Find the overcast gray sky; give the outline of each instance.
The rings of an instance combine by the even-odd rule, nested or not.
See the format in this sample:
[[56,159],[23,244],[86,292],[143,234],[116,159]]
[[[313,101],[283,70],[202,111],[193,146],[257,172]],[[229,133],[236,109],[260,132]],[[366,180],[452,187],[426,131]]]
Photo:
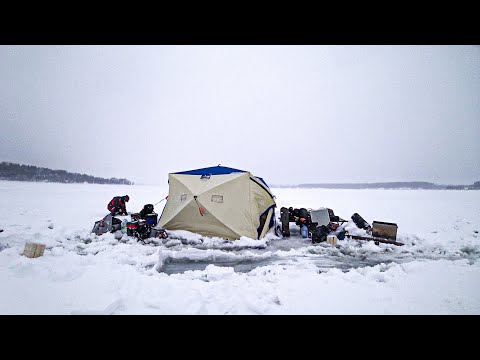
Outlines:
[[166,183],[168,173],[210,166],[221,165],[247,170],[273,184],[343,182],[428,181],[443,184],[470,184],[480,179],[480,46],[360,46],[0,46],[0,160],[89,174],[94,176],[127,178],[137,183]]

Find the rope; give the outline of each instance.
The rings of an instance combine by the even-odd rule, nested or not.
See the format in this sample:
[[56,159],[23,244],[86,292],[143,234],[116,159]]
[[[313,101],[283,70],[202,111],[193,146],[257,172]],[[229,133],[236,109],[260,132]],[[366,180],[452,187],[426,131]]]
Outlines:
[[155,205],[156,205],[165,200],[169,198],[168,197],[167,195],[165,198],[154,204]]

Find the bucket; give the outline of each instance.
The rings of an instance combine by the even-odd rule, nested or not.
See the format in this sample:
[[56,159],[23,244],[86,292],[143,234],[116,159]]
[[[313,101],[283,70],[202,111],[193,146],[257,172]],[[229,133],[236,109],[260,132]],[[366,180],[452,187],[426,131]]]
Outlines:
[[26,242],[24,250],[23,255],[29,258],[36,258],[42,256],[43,256],[46,245],[44,244]]
[[327,238],[327,243],[331,245],[336,246],[337,244],[337,236],[335,235],[328,235]]

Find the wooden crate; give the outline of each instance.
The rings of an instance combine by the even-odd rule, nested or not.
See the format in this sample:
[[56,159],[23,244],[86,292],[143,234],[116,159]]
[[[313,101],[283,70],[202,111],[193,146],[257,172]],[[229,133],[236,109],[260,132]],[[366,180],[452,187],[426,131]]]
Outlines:
[[43,244],[27,242],[24,249],[23,255],[30,258],[36,258],[42,256],[43,256],[45,248],[45,244]]
[[394,223],[382,222],[378,221],[374,221],[372,225],[372,236],[374,237],[383,238],[391,240],[396,240],[398,226]]

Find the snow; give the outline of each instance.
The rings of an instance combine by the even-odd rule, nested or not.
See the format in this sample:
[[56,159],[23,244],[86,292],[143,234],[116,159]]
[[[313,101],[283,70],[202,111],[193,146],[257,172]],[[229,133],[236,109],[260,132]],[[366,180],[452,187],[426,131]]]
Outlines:
[[[155,203],[168,196],[168,186],[142,186],[36,183],[0,181],[0,245],[0,314],[11,314],[266,314],[480,314],[480,191],[408,190],[349,190],[272,188],[278,206],[315,208],[328,207],[345,220],[357,211],[369,224],[375,220],[398,223],[397,240],[406,245],[400,246],[353,240],[338,241],[337,246],[314,244],[300,237],[298,227],[291,223],[292,238],[282,240],[270,232],[262,241],[245,238],[235,241],[206,237],[186,231],[168,231],[169,239],[156,239],[144,244],[126,236],[119,237],[109,233],[98,237],[90,233],[94,223],[107,214],[106,205],[113,196],[129,194],[127,211],[137,212],[147,203]],[[44,256],[32,259],[21,255],[26,242],[38,242],[46,245]],[[353,233],[363,234],[350,222],[347,227]],[[164,201],[154,208],[160,214]]]

